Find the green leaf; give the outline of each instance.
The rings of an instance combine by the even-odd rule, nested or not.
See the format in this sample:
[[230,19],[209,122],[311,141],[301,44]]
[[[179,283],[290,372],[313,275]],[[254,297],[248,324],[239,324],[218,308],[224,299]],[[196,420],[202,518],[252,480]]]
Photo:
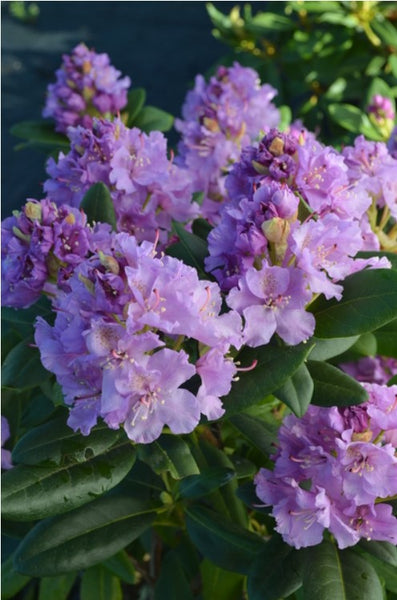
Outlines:
[[292,112],[289,106],[285,105],[279,107],[280,117],[280,122],[278,126],[279,131],[283,131],[287,129],[291,123],[292,119]]
[[243,596],[244,576],[240,574],[227,571],[215,565],[205,558],[200,565],[202,587],[201,591],[202,595],[202,600],[240,600]]
[[28,140],[37,144],[47,146],[53,146],[68,149],[71,144],[66,136],[56,132],[53,124],[45,121],[24,121],[19,123],[18,123],[11,127],[10,132],[13,136]]
[[133,585],[137,582],[137,578],[134,566],[130,558],[125,550],[122,550],[102,563],[106,568],[123,581],[128,584]]
[[397,30],[395,26],[389,21],[385,19],[381,14],[377,14],[375,19],[371,20],[371,27],[386,45],[391,46],[397,50]]
[[195,268],[201,276],[208,277],[205,272],[204,263],[205,256],[208,256],[208,250],[206,242],[200,237],[185,230],[184,226],[179,223],[173,222],[173,228],[179,239],[179,242],[173,244],[167,248],[167,254],[181,260],[186,264]]
[[194,234],[203,240],[206,241],[210,232],[212,229],[212,227],[208,221],[202,218],[198,218],[193,221],[192,226],[192,230]]
[[68,574],[52,577],[45,577],[40,580],[39,593],[38,600],[66,600],[77,576],[77,573],[68,573]]
[[182,567],[180,559],[176,553],[172,550],[167,553],[162,562],[160,573],[155,585],[154,592],[154,600],[163,600],[169,596],[171,589],[172,591],[172,600],[193,600],[194,597],[185,573]]
[[240,413],[229,418],[229,420],[236,429],[254,446],[266,456],[270,455],[274,450],[274,446],[277,440],[278,428],[276,425],[265,421],[259,418],[244,413]]
[[186,510],[186,523],[188,532],[194,544],[202,554],[216,565],[224,569],[244,574],[248,572],[253,561],[257,554],[262,548],[264,543],[261,538],[230,521],[220,514],[201,506],[189,506]]
[[156,514],[154,506],[143,499],[120,495],[110,495],[99,499],[68,513],[44,520],[35,526],[23,541],[16,551],[14,563],[17,570],[22,573],[34,576],[53,576],[90,567],[112,556],[142,534],[150,525]]
[[303,573],[303,589],[304,597],[313,600],[357,600],[383,600],[383,592],[381,584],[374,568],[368,562],[357,554],[350,550],[339,551],[333,543],[326,541],[319,545],[306,549]]
[[34,331],[34,322],[37,316],[41,316],[48,321],[53,314],[50,301],[43,295],[39,300],[29,307],[21,310],[8,307],[2,307],[1,312],[1,319],[11,327],[20,333],[22,337],[27,338],[33,335]]
[[397,568],[397,547],[389,542],[381,542],[372,540],[368,541],[364,538],[360,540],[358,545],[361,549],[370,554],[374,556],[378,559]]
[[122,591],[119,579],[108,571],[106,568],[101,565],[96,565],[83,572],[80,590],[80,600],[122,600]]
[[321,297],[314,301],[310,308],[315,316],[316,322],[315,336],[321,338],[347,337],[370,332],[393,320],[397,317],[397,272],[389,269],[366,270],[355,273],[344,280],[344,288],[342,300],[338,301],[334,299],[327,301]]
[[344,353],[347,350],[359,339],[358,334],[357,336],[347,337],[348,338],[323,339],[312,337],[309,341],[314,341],[315,345],[310,354],[310,359],[320,361],[329,359]]
[[371,139],[381,141],[382,137],[377,130],[371,123],[367,115],[356,106],[344,103],[334,103],[328,105],[328,111],[333,121],[345,129],[354,133],[357,135],[360,133]]
[[245,348],[238,354],[237,359],[243,366],[248,366],[257,361],[255,368],[248,372],[240,374],[239,380],[233,383],[231,391],[224,401],[227,416],[241,411],[250,406],[261,402],[267,396],[283,386],[287,381],[298,369],[310,352],[314,344],[308,343],[295,346],[277,346],[267,345],[256,348]]
[[250,23],[246,23],[246,30],[249,31],[256,32],[262,35],[266,33],[266,30],[284,32],[294,29],[295,25],[293,21],[285,16],[269,12],[260,12],[253,17]]
[[314,386],[309,372],[305,365],[301,364],[297,370],[284,385],[273,393],[277,398],[283,402],[293,411],[296,416],[301,417],[304,415],[310,403],[313,393]]
[[377,341],[377,351],[379,355],[384,356],[397,358],[397,318],[382,327],[373,332]]
[[375,356],[377,353],[377,343],[375,335],[372,333],[366,333],[361,335],[355,343],[349,350],[356,355],[361,356]]
[[170,130],[173,125],[174,118],[171,114],[152,106],[145,106],[136,117],[133,124],[134,126],[140,128],[143,132],[149,133],[152,131],[159,131],[164,132]]
[[213,467],[211,468],[202,470],[199,475],[193,475],[186,477],[180,481],[179,488],[179,493],[182,498],[197,499],[227,484],[236,474],[234,470],[226,467]]
[[2,386],[22,390],[26,390],[38,386],[52,375],[42,366],[38,350],[30,345],[34,340],[25,339],[12,348],[12,349],[5,358],[2,369]]
[[174,479],[181,479],[187,476],[192,475],[199,474],[200,471],[187,443],[180,437],[168,434],[163,434],[155,441],[150,444],[142,444],[138,446],[138,455],[140,459],[151,467],[155,473],[160,474],[164,472],[169,471]]
[[301,587],[302,583],[301,567],[300,562],[300,554],[290,546],[284,543],[279,535],[275,535],[265,544],[262,550],[255,559],[248,574],[248,580],[247,585],[249,600],[276,600],[287,597]]
[[1,596],[2,600],[11,600],[16,597],[17,593],[27,585],[31,578],[30,576],[22,575],[15,570],[13,562],[14,558],[12,554],[1,566]]
[[325,362],[315,361],[308,361],[307,366],[314,383],[314,389],[312,403],[316,405],[329,407],[334,406],[348,406],[362,403],[368,401],[368,395],[365,389],[354,379],[343,372],[339,369]]
[[[376,556],[365,554],[367,559],[375,569],[378,575],[383,582],[387,590],[397,595],[397,571],[395,567],[374,557]],[[389,595],[386,597],[389,598]]]
[[127,119],[127,126],[131,128],[134,126],[134,121],[139,113],[143,107],[146,99],[146,92],[144,88],[136,88],[128,92],[128,101],[127,106],[123,109],[123,113],[126,112],[128,116]]
[[12,454],[13,463],[21,463],[27,465],[35,465],[45,462],[58,465],[66,459],[79,462],[98,455],[105,451],[110,447],[121,437],[120,430],[111,430],[107,425],[102,424],[92,429],[89,436],[84,436],[79,432],[74,431],[65,423],[65,415],[47,422],[31,430],[20,439],[14,448]]
[[81,203],[81,209],[83,209],[87,216],[89,223],[97,223],[95,222],[107,223],[111,225],[113,230],[117,229],[115,211],[112,199],[109,190],[105,184],[101,182],[99,182],[92,185],[88,190],[84,196]]
[[34,520],[66,512],[91,501],[114,487],[127,475],[135,460],[135,449],[128,443],[120,447],[113,448],[100,455],[88,458],[77,463],[47,467],[43,466],[31,466],[19,465],[5,473],[2,478],[2,512],[4,517],[13,520]]

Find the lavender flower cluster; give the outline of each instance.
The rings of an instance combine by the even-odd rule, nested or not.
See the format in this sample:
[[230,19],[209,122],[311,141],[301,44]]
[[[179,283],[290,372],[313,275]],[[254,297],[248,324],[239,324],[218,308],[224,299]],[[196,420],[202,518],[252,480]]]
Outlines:
[[89,50],[85,44],[81,43],[73,49],[70,55],[63,55],[63,62],[60,68],[56,72],[56,83],[48,85],[46,104],[42,116],[53,118],[55,122],[55,127],[58,132],[66,133],[69,126],[82,125],[86,127],[91,127],[93,116],[109,118],[127,105],[127,92],[130,86],[130,77],[120,78],[121,73],[112,66],[106,53],[98,54],[93,50]]
[[60,153],[57,162],[52,158],[48,159],[47,170],[50,177],[44,184],[44,190],[56,204],[66,203],[75,207],[79,206],[86,192],[93,183],[102,182],[109,188],[116,213],[118,230],[133,234],[137,239],[154,241],[158,229],[161,233],[161,242],[166,243],[170,232],[172,220],[183,221],[191,220],[198,215],[198,205],[192,202],[192,183],[189,173],[174,164],[167,156],[167,141],[163,134],[157,131],[146,134],[137,128],[127,128],[119,118],[113,121],[94,119],[90,128],[79,126],[68,130],[71,148],[67,154]]
[[[321,542],[325,528],[332,533],[341,549],[353,545],[361,539],[384,541],[397,544],[397,519],[392,513],[392,506],[382,501],[397,495],[397,385],[387,386],[386,381],[397,372],[397,360],[373,357],[369,364],[367,358],[345,366],[345,370],[357,373],[369,396],[368,402],[357,406],[324,408],[310,406],[303,418],[299,419],[292,415],[287,416],[279,431],[279,440],[276,454],[274,470],[261,469],[255,479],[257,495],[265,504],[273,506],[272,513],[277,523],[276,529],[287,543],[298,548],[315,545]],[[383,383],[370,383],[369,379],[381,381]]]
[[242,148],[258,137],[261,129],[278,126],[280,118],[279,111],[271,101],[278,92],[268,84],[261,85],[257,73],[252,69],[234,63],[231,67],[220,66],[215,74],[207,84],[201,74],[196,77],[194,89],[188,93],[182,109],[183,119],[176,119],[175,126],[182,136],[179,146],[179,161],[192,173],[195,191],[204,193],[204,200],[202,206],[202,214],[212,222],[216,222],[220,204],[226,196],[225,185],[225,178],[232,164],[238,160]]
[[[312,135],[304,130],[298,136],[295,129],[286,134],[272,128],[258,144],[243,149],[240,161],[235,163],[226,181],[229,200],[222,205],[219,224],[210,232],[208,239],[210,256],[206,260],[207,271],[213,274],[227,295],[227,304],[244,316],[244,343],[253,347],[268,343],[275,331],[287,344],[296,344],[313,335],[315,323],[313,315],[306,311],[308,304],[319,294],[340,300],[343,289],[342,283],[347,276],[364,268],[382,268],[390,266],[386,258],[354,259],[358,251],[387,249],[394,251],[397,247],[397,225],[390,226],[390,220],[395,222],[397,210],[397,160],[390,155],[385,144],[366,141],[362,136],[357,138],[354,146],[345,148],[341,153],[316,141]],[[381,211],[381,219],[376,218]]]
[[[55,374],[64,392],[66,403],[72,406],[68,422],[71,427],[87,435],[100,416],[112,428],[123,426],[129,437],[136,442],[147,443],[157,438],[166,424],[173,433],[188,433],[196,427],[202,413],[210,419],[220,418],[224,411],[220,397],[228,393],[237,368],[228,356],[231,345],[238,348],[241,343],[241,321],[236,312],[220,313],[222,299],[216,283],[198,279],[196,270],[171,257],[156,255],[155,246],[147,241],[139,245],[134,237],[124,233],[110,235],[99,251],[78,265],[68,281],[69,290],[60,292],[53,303],[57,314],[53,328],[42,319],[37,320],[35,338],[45,367]],[[196,364],[192,364],[182,346],[186,338],[195,339],[201,351]],[[200,376],[200,385],[193,393],[186,386],[195,374]]]

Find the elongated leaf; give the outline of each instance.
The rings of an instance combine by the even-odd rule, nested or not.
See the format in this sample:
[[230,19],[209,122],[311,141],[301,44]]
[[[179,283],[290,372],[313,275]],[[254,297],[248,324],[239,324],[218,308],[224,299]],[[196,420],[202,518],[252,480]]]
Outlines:
[[380,355],[397,358],[397,319],[395,319],[374,332],[377,342],[377,351]]
[[65,149],[69,148],[70,142],[66,136],[56,132],[53,124],[46,121],[24,121],[11,126],[10,133],[14,136],[34,142],[41,145],[60,147]]
[[125,582],[132,585],[136,583],[137,579],[135,569],[132,562],[130,558],[125,550],[122,550],[102,563],[108,570]]
[[12,349],[8,354],[3,364],[2,373],[2,385],[6,387],[25,390],[38,386],[52,375],[41,365],[40,356],[38,350],[30,345],[34,340],[23,340],[15,346]]
[[41,316],[49,322],[53,314],[51,310],[51,303],[47,298],[43,296],[33,305],[25,309],[16,309],[8,307],[2,307],[1,312],[1,320],[20,333],[22,337],[27,338],[33,335],[34,331],[34,322],[37,316]]
[[31,578],[30,576],[22,575],[16,571],[13,562],[14,558],[12,554],[1,566],[1,596],[2,600],[7,600],[15,598],[16,594],[27,585]]
[[[393,594],[397,595],[397,571],[396,567],[382,561],[377,558],[373,555],[366,554],[365,556],[367,559],[375,569],[378,575],[384,583],[386,589],[393,593]],[[391,596],[390,600],[395,600],[395,596]],[[386,597],[389,599],[389,595]]]
[[379,14],[376,18],[371,21],[371,27],[382,40],[386,44],[394,48],[397,48],[397,32],[396,28],[390,20],[386,20],[383,16]]
[[3,474],[2,493],[2,513],[5,518],[22,521],[39,519],[66,512],[91,501],[115,486],[127,475],[135,460],[135,450],[128,444],[108,450],[102,454],[78,463],[48,467],[44,466],[30,466],[20,465]]
[[163,434],[156,441],[149,444],[138,446],[138,452],[139,458],[150,466],[154,472],[160,474],[164,472],[169,471],[174,479],[181,479],[189,475],[199,474],[199,469],[187,443],[180,437],[167,434]]
[[201,506],[189,506],[186,511],[186,523],[189,535],[199,551],[216,565],[224,569],[235,571],[245,575],[249,570],[255,557],[261,550],[264,543],[261,538],[240,527],[228,520],[222,515]]
[[381,542],[372,540],[368,542],[365,538],[359,541],[359,547],[370,554],[374,556],[378,559],[391,565],[397,568],[397,547],[389,542]]
[[89,436],[84,436],[80,433],[74,431],[66,425],[65,417],[61,416],[31,430],[21,438],[14,448],[12,454],[13,464],[22,463],[26,465],[36,465],[44,462],[58,465],[63,461],[68,460],[83,461],[90,457],[94,457],[111,447],[121,436],[119,430],[112,430],[105,424],[99,425],[92,430]]
[[38,600],[66,600],[77,576],[77,573],[69,573],[64,575],[60,575],[55,577],[45,577],[40,580],[39,595]]
[[287,597],[301,587],[302,580],[300,554],[295,550],[283,542],[279,536],[273,536],[271,540],[267,542],[261,552],[256,558],[252,565],[248,575],[248,593],[250,600],[276,600]]
[[203,471],[198,475],[193,475],[186,477],[180,482],[179,489],[180,496],[184,498],[188,498],[192,499],[199,498],[209,493],[214,490],[219,488],[226,484],[236,475],[234,470],[224,467],[213,467]]
[[286,382],[282,387],[272,393],[276,396],[276,397],[287,405],[298,417],[302,417],[306,411],[310,403],[313,393],[314,386],[313,381],[307,368],[304,364],[301,364],[297,370]]
[[174,551],[169,551],[162,562],[161,571],[155,586],[154,595],[154,600],[163,600],[169,596],[171,589],[172,591],[172,600],[193,600],[193,594],[185,573],[182,567],[181,562],[178,556]]
[[357,107],[353,105],[345,103],[328,104],[328,110],[332,119],[343,128],[356,134],[361,133],[372,139],[380,141],[382,137],[371,123],[367,115]]
[[101,182],[93,184],[85,194],[81,203],[81,207],[85,212],[90,223],[98,222],[110,224],[115,231],[116,229],[116,217],[113,202],[109,190],[106,185]]
[[128,93],[128,102],[126,107],[123,112],[127,112],[128,116],[127,123],[128,127],[134,127],[134,121],[139,113],[143,107],[146,99],[146,92],[144,88],[135,88]]
[[244,348],[237,357],[243,366],[250,365],[257,361],[256,368],[246,373],[241,373],[239,381],[233,383],[231,391],[225,399],[224,404],[228,416],[241,411],[250,406],[261,402],[268,395],[283,386],[286,382],[298,369],[310,352],[314,344],[307,343],[291,347],[283,347],[267,345],[256,348]]
[[316,343],[310,354],[310,359],[320,361],[329,359],[344,353],[347,350],[359,339],[359,335],[345,338],[323,339],[313,337],[310,339]]
[[308,361],[307,366],[314,383],[314,387],[312,403],[321,406],[348,406],[368,401],[368,395],[365,389],[354,379],[343,372],[339,369],[327,363],[318,361]]
[[312,304],[310,309],[315,316],[316,320],[315,336],[321,338],[332,338],[352,336],[372,331],[391,321],[397,317],[397,271],[385,269],[374,269],[361,271],[350,276],[344,280],[344,288],[343,297],[339,302],[335,300],[327,301],[321,297]]
[[167,248],[167,254],[181,260],[187,265],[195,267],[201,276],[206,276],[204,266],[204,260],[208,253],[207,243],[200,237],[185,230],[182,224],[174,223],[173,227],[180,241],[172,245]]
[[18,548],[14,560],[15,567],[21,573],[36,576],[53,576],[87,568],[105,560],[129,544],[149,527],[156,514],[154,506],[145,500],[128,496],[111,495],[99,499],[66,514],[44,520],[34,527]]
[[164,132],[170,130],[174,122],[174,118],[171,114],[152,106],[145,106],[134,119],[133,126],[140,128],[143,132],[149,133],[152,131],[159,131]]
[[240,574],[224,570],[213,564],[209,560],[204,559],[200,566],[202,585],[202,600],[240,600],[243,596],[244,576]]
[[374,568],[359,555],[350,550],[339,551],[333,543],[325,541],[323,543],[306,550],[303,573],[303,589],[304,597],[313,600],[357,600],[383,600],[383,592],[381,584]]
[[122,600],[122,592],[119,579],[108,571],[104,566],[98,565],[88,569],[83,573],[80,590],[80,600]]
[[246,439],[266,456],[272,453],[274,450],[277,439],[278,428],[277,426],[250,415],[242,413],[240,414],[230,417],[229,421],[233,424]]

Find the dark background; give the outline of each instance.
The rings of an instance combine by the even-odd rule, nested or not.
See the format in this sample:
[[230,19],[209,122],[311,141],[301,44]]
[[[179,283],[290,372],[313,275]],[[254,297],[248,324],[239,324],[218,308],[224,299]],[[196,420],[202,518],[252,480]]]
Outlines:
[[[205,2],[97,2],[74,2],[51,1],[37,3],[41,11],[35,24],[25,24],[9,15],[9,2],[2,3],[2,219],[23,205],[28,197],[43,198],[41,185],[46,178],[44,165],[46,157],[43,151],[33,148],[14,151],[14,146],[20,141],[9,134],[9,128],[15,123],[25,120],[40,120],[47,85],[55,80],[54,72],[60,66],[62,53],[69,53],[76,44],[83,41],[98,52],[107,52],[113,65],[125,75],[130,75],[133,87],[145,87],[147,92],[147,102],[178,116],[187,91],[197,73],[204,73],[229,50],[211,35],[212,25],[206,11]],[[235,2],[213,2],[223,12],[229,12]],[[256,2],[257,8],[263,8],[264,2]]]

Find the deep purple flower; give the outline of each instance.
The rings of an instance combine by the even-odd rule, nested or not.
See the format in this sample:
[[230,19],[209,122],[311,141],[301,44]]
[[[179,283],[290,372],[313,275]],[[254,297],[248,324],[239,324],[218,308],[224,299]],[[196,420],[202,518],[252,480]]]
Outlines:
[[130,86],[130,77],[120,78],[121,73],[113,67],[107,54],[98,54],[81,43],[73,49],[70,55],[64,54],[61,67],[56,72],[56,83],[48,85],[46,103],[42,116],[53,118],[56,124],[56,131],[66,133],[69,126],[83,125],[85,127],[91,127],[93,116],[102,116],[109,117],[115,114],[127,105],[127,91]]

